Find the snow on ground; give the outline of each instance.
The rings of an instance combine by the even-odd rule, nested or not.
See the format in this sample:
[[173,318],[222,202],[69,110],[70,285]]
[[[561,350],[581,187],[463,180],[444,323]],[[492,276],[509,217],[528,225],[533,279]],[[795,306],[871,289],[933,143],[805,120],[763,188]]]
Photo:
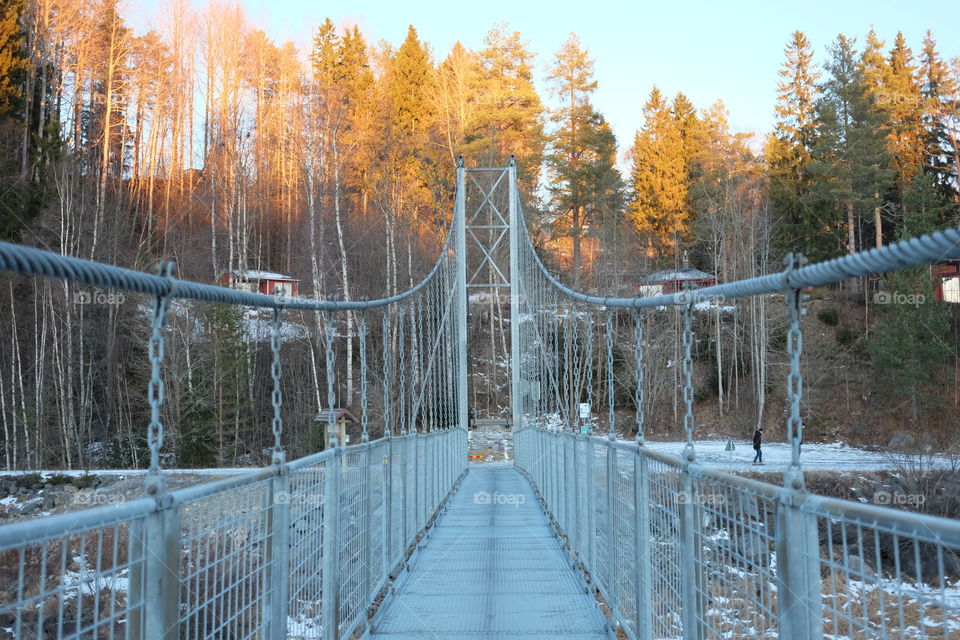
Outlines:
[[[1,476],[17,476],[39,474],[44,481],[54,476],[81,477],[89,475],[100,476],[109,476],[134,477],[147,474],[149,470],[141,469],[90,469],[86,470],[6,470],[0,471]],[[180,475],[214,476],[227,475],[237,475],[260,469],[262,467],[238,467],[236,468],[206,468],[184,469],[163,469],[163,474]]]
[[470,458],[469,463],[511,462],[513,458],[513,447],[512,432],[508,430],[470,430],[468,434],[468,456],[483,456],[479,458]]
[[[808,470],[831,470],[842,471],[865,470],[885,470],[903,468],[945,468],[957,463],[945,457],[929,455],[921,456],[868,450],[839,443],[817,443],[803,444],[801,451],[801,465]],[[698,461],[702,466],[726,470],[742,470],[778,472],[788,466],[791,456],[790,445],[780,442],[765,442],[762,447],[764,464],[756,467],[751,464],[755,453],[751,441],[734,439],[734,451],[726,451],[727,440],[694,440],[694,446]],[[471,456],[482,452],[485,462],[513,461],[513,433],[509,430],[469,431],[469,447]],[[0,474],[11,476],[39,473],[45,479],[55,475],[79,477],[89,474],[98,475],[135,477],[146,474],[147,470],[130,470],[106,469],[102,470],[54,470],[4,471]],[[237,467],[233,468],[165,469],[163,473],[173,475],[222,476],[243,474],[260,467]],[[649,449],[679,458],[685,445],[682,441],[647,441],[646,445]],[[598,455],[602,455],[602,449],[598,449]]]
[[[245,341],[251,342],[266,341],[270,340],[272,329],[272,318],[258,309],[249,309],[244,312],[242,320]],[[281,342],[295,341],[309,337],[309,332],[305,326],[289,322],[285,322],[281,325],[279,334]]]
[[[903,467],[918,468],[945,467],[952,463],[949,459],[937,456],[920,456],[874,451],[848,446],[840,442],[831,444],[817,443],[802,444],[800,462],[805,470],[878,470],[895,469]],[[707,467],[728,470],[780,471],[789,465],[791,458],[791,446],[782,442],[765,442],[762,447],[764,465],[755,467],[751,464],[755,453],[751,441],[733,440],[735,450],[726,452],[727,440],[695,441],[694,447],[699,463]],[[661,442],[648,442],[646,446],[655,451],[679,458],[686,443],[677,441]]]

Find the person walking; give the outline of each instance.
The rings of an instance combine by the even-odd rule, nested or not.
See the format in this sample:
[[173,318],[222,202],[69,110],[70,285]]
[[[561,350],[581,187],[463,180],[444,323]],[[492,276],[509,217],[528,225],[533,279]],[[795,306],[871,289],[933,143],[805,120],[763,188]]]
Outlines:
[[753,462],[754,465],[763,464],[762,459],[762,448],[761,450],[763,429],[759,427],[755,432],[753,438],[753,447],[756,452]]

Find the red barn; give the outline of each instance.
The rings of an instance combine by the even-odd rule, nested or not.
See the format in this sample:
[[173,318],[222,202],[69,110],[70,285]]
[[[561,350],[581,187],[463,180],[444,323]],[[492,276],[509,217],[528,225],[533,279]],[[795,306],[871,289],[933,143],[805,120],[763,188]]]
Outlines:
[[935,300],[953,303],[960,303],[960,260],[944,260],[932,266],[931,270],[931,274],[934,280],[938,282],[934,294]]
[[223,283],[229,287],[250,292],[257,292],[269,295],[280,295],[290,297],[297,297],[300,280],[286,274],[261,270],[236,270],[224,273],[221,279]]

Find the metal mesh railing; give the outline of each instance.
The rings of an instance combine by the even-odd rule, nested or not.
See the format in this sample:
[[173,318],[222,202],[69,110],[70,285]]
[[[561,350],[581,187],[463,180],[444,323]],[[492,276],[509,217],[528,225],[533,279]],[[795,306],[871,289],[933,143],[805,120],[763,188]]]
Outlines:
[[[712,287],[646,298],[606,298],[579,293],[562,285],[544,268],[524,228],[516,182],[511,190],[516,259],[513,286],[517,330],[514,363],[516,466],[530,478],[571,554],[589,576],[622,631],[630,638],[937,638],[960,637],[960,521],[812,495],[806,490],[799,455],[804,428],[800,419],[803,288],[960,257],[960,230],[951,229],[808,267],[800,256],[789,256],[784,272]],[[785,293],[788,314],[787,350],[789,360],[787,432],[792,454],[782,487],[708,469],[698,463],[694,439],[693,384],[694,335],[692,318],[696,305],[772,293]],[[659,454],[644,446],[644,380],[646,361],[645,313],[658,309],[675,310],[681,322],[676,367],[686,445],[680,458]],[[617,441],[617,389],[633,386],[637,411],[636,442]],[[634,377],[627,385],[614,376],[615,361],[632,358]],[[602,423],[604,438],[594,434]]]
[[[451,233],[429,275],[405,293],[372,301],[322,301],[258,294],[174,279],[169,262],[155,276],[0,242],[0,270],[154,296],[148,350],[150,365],[147,497],[129,503],[0,526],[0,630],[19,638],[237,639],[346,638],[367,628],[369,609],[466,469],[466,386],[449,384],[466,378],[465,269]],[[169,492],[162,472],[165,326],[173,299],[271,308],[273,465],[224,480]],[[327,409],[337,406],[337,374],[352,362],[357,386],[355,410],[362,429],[361,443],[347,446],[339,438],[336,412],[327,410],[327,449],[289,463],[283,450],[282,379],[284,314],[292,311],[314,313],[323,353]],[[369,423],[382,427],[383,438],[371,441]],[[452,223],[462,225],[459,208]],[[353,342],[343,343],[343,327]],[[370,379],[382,381],[375,390]]]
[[960,634],[960,525],[958,521],[812,495],[689,464],[633,443],[529,428],[517,434],[517,463],[531,478],[572,551],[603,596],[625,633],[634,638],[780,638],[789,623],[800,629],[814,627],[808,637],[946,638]]
[[28,640],[47,638],[124,638],[130,624],[144,616],[146,608],[142,590],[138,588],[135,577],[143,568],[148,549],[143,532],[146,519],[153,506],[153,501],[144,499],[109,508],[100,508],[63,518],[48,520],[41,529],[25,521],[0,528],[0,627],[13,638]]

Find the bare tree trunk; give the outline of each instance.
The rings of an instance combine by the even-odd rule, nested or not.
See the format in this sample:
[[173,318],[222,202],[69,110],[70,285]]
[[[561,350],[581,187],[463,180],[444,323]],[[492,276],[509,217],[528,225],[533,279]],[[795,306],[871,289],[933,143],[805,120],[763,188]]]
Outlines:
[[[881,207],[877,206],[874,210],[875,234],[875,247],[880,249],[883,245],[882,226]],[[874,197],[879,199],[879,194],[875,192]]]
[[[341,263],[341,272],[344,300],[350,301],[351,297],[349,284],[347,258],[342,221],[340,197],[341,189],[339,165],[340,161],[338,147],[338,125],[333,131],[331,140],[332,154],[332,164],[334,188],[334,204],[335,220]],[[354,385],[353,364],[353,313],[349,311],[346,315],[346,392],[347,404],[352,406]]]
[[721,312],[718,304],[715,316],[715,322],[716,338],[715,343],[716,347],[717,373],[718,408],[720,417],[724,415],[724,405],[723,398],[724,394],[722,366],[721,326],[720,316]]

